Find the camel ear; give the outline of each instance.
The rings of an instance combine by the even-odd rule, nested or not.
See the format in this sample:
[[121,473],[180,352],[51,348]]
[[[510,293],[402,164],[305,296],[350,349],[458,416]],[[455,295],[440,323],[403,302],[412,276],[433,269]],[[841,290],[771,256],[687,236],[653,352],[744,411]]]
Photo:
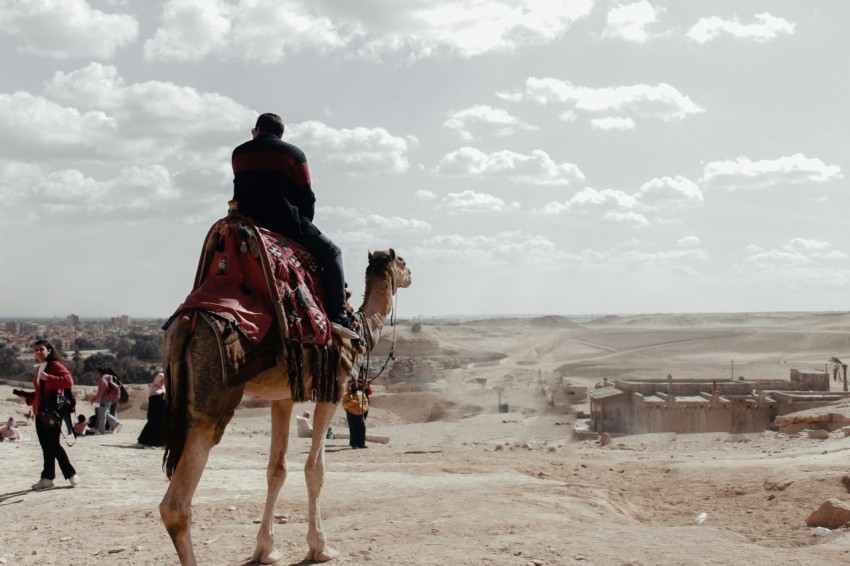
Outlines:
[[389,250],[389,254],[391,259],[394,260],[396,259],[396,253],[393,248],[390,248]]
[[373,253],[370,251],[368,251],[368,261],[371,263],[373,259]]

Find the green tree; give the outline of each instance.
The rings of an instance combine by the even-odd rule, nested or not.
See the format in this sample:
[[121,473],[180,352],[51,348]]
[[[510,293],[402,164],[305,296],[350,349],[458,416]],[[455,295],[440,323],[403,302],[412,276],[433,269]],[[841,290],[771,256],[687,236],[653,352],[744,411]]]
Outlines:
[[159,362],[162,358],[162,339],[158,336],[148,336],[136,335],[134,343],[130,351],[131,355],[141,360],[148,361],[154,361]]
[[14,346],[4,345],[0,349],[0,375],[11,377],[19,377],[27,375],[27,368],[18,358],[18,354]]
[[78,350],[90,350],[99,348],[98,344],[84,337],[79,337],[74,340],[73,346]]

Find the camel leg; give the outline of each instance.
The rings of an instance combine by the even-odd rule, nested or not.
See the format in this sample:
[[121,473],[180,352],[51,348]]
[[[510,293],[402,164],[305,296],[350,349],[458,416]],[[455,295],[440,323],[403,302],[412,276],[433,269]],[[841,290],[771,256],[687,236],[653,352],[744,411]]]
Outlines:
[[182,566],[198,566],[194,553],[191,536],[191,505],[192,499],[206,465],[211,448],[215,445],[215,426],[211,424],[204,428],[195,425],[188,430],[183,454],[176,468],[168,488],[159,506],[161,516],[176,549]]
[[335,403],[320,403],[316,404],[313,422],[313,433],[310,452],[305,463],[305,476],[308,493],[308,530],[307,541],[310,548],[306,560],[316,562],[325,562],[337,557],[340,553],[328,544],[322,523],[319,499],[324,480],[324,446],[327,431],[337,406]]
[[271,407],[272,420],[271,431],[271,442],[267,473],[267,497],[261,524],[257,537],[257,544],[252,560],[264,564],[271,564],[283,558],[283,553],[274,547],[274,514],[276,502],[287,475],[286,451],[288,447],[290,418],[293,406],[291,399],[273,401]]

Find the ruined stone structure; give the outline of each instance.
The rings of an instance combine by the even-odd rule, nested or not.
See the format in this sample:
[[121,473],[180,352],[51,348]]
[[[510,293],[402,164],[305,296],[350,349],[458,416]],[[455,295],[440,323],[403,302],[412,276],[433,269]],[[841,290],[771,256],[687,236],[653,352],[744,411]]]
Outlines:
[[801,372],[792,368],[789,380],[733,380],[729,379],[709,381],[675,380],[670,376],[665,380],[616,380],[611,386],[599,388],[587,393],[590,400],[590,430],[596,433],[609,433],[632,434],[656,432],[696,433],[701,432],[723,432],[738,433],[759,432],[769,429],[777,416],[822,406],[847,397],[846,393],[829,391],[829,375],[824,372]]

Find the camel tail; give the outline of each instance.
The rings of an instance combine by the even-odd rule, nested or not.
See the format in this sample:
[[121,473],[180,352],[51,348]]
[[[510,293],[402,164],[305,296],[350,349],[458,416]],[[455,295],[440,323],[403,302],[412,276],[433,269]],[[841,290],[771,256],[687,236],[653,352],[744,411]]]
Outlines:
[[190,325],[175,320],[166,331],[163,347],[163,366],[166,378],[165,412],[163,424],[162,439],[164,448],[163,465],[167,478],[171,479],[183,453],[188,427],[188,413],[189,379],[184,361],[184,357],[191,333]]

